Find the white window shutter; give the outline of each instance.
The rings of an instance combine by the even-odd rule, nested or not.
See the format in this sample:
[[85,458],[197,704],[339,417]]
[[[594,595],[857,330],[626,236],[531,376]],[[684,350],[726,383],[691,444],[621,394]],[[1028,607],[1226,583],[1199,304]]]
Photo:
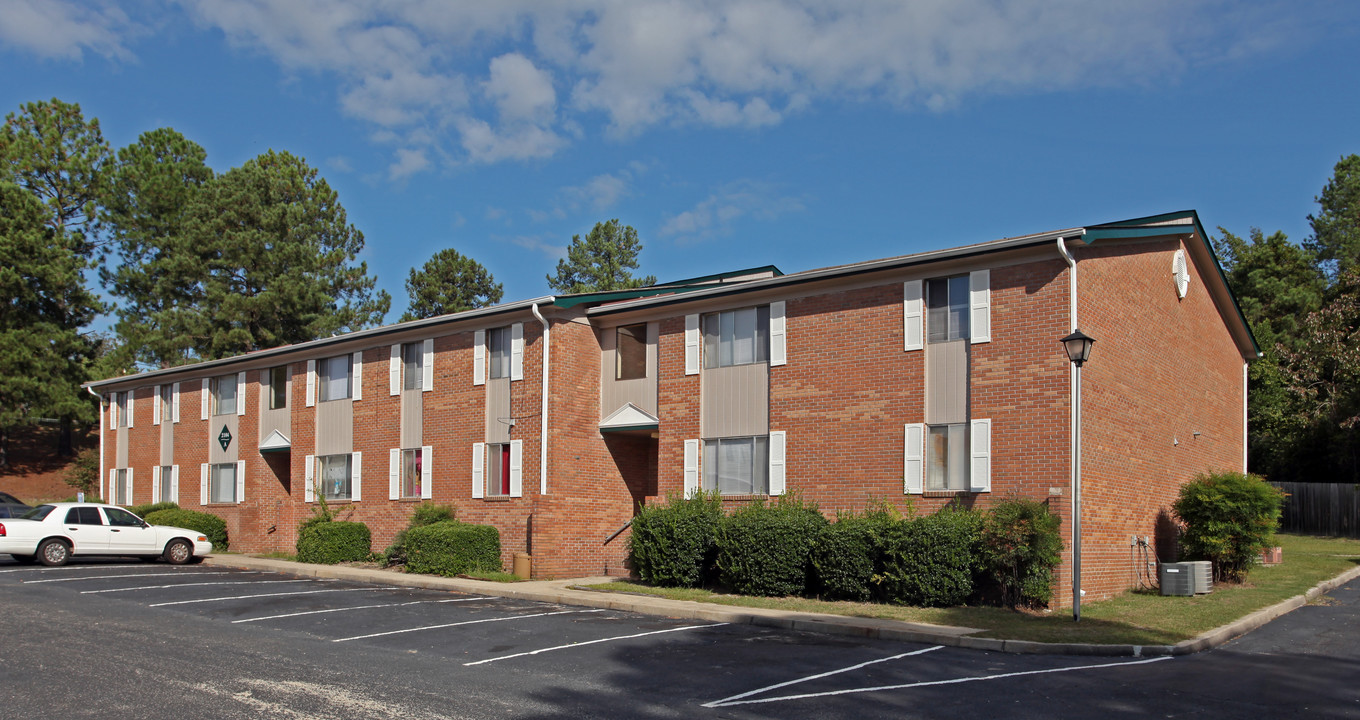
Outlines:
[[237,416],[245,416],[247,398],[246,385],[246,373],[242,371],[237,374]]
[[920,423],[905,425],[904,462],[904,494],[921,494],[923,490],[924,460],[925,444],[925,425]]
[[362,498],[362,452],[353,452],[351,456],[351,502],[359,502]]
[[991,492],[990,463],[990,448],[991,444],[990,419],[975,419],[970,422],[971,427],[970,450],[971,456],[970,479],[970,491],[975,492]]
[[128,414],[127,423],[127,427],[130,428],[134,427],[135,415],[135,391],[130,389],[127,393],[127,410]]
[[128,467],[126,473],[127,482],[126,487],[126,497],[124,497],[125,505],[131,505],[135,504],[134,497],[134,482],[133,477],[134,471],[132,467]]
[[104,396],[104,404],[108,409],[108,430],[116,430],[117,426],[117,411],[116,394],[110,394]]
[[244,502],[245,488],[245,460],[238,460],[236,463],[236,484],[235,501],[239,504]]
[[102,493],[104,499],[110,502],[115,499],[114,496],[114,491],[116,484],[116,474],[117,470],[115,468],[111,468],[109,472],[106,492]]
[[209,420],[211,386],[210,379],[204,378],[201,382],[201,391],[200,400],[201,420]]
[[208,505],[209,497],[209,465],[203,462],[200,466],[200,505],[204,506]]
[[922,350],[924,346],[924,316],[923,281],[919,280],[903,282],[904,302],[904,351]]
[[390,349],[389,374],[389,395],[394,396],[399,394],[402,388],[402,369],[401,344],[393,344]]
[[476,499],[484,497],[484,483],[485,443],[474,443],[472,447],[472,497]]
[[172,422],[176,424],[180,422],[180,396],[181,392],[180,387],[180,383],[176,382],[173,386],[172,393],[172,407],[171,411],[172,417]]
[[522,480],[523,440],[515,439],[510,442],[510,497],[522,497]]
[[152,472],[151,501],[156,503],[162,479],[160,466],[152,466]]
[[399,500],[401,496],[401,450],[394,448],[389,451],[389,500]]
[[769,317],[769,331],[770,335],[769,366],[781,366],[787,364],[786,337],[786,306],[785,301],[777,301],[770,304]]
[[315,488],[314,484],[315,472],[315,455],[306,455],[304,462],[304,496],[305,502],[310,503],[315,502]]
[[172,502],[179,503],[179,466],[174,464],[171,468],[170,491]]
[[692,497],[700,488],[699,464],[701,445],[701,441],[697,439],[686,439],[684,443],[684,491],[686,497]]
[[432,446],[427,445],[421,447],[421,495],[422,499],[432,499]]
[[786,431],[770,431],[768,441],[768,471],[769,495],[784,495],[786,485]]
[[423,392],[429,392],[433,390],[434,367],[434,340],[432,339],[425,339],[422,344],[422,376],[421,387]]
[[970,272],[970,343],[981,343],[990,342],[991,338],[990,329],[990,271],[986,269]]
[[153,388],[152,400],[153,398],[153,426],[159,425],[162,412],[161,386],[156,384]]
[[473,381],[474,385],[484,385],[486,378],[486,330],[475,330],[474,335],[473,360],[474,364],[473,371]]
[[685,375],[691,375],[700,373],[700,353],[701,343],[699,315],[695,314],[685,315]]
[[524,324],[522,323],[513,323],[511,327],[511,380],[523,380],[524,343],[524,333],[523,335]]
[[315,359],[308,359],[306,365],[306,390],[305,405],[312,408],[316,402],[316,383],[317,379]]
[[362,350],[352,354],[352,361],[351,396],[353,400],[362,400],[363,382],[363,369]]

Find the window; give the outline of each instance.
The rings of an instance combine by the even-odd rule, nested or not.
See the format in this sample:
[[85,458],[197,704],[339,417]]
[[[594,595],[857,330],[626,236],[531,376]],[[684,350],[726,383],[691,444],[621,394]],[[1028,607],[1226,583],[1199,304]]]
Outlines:
[[118,508],[103,508],[104,512],[108,519],[108,525],[115,527],[142,527],[142,520],[135,515],[125,510]]
[[926,491],[964,491],[968,489],[969,460],[968,451],[967,424],[933,425],[928,427],[926,456],[925,487]]
[[115,394],[116,411],[117,419],[116,427],[129,427],[128,416],[128,392],[119,392]]
[[65,520],[67,525],[104,525],[103,520],[97,507],[76,507],[70,509],[67,514]]
[[268,372],[269,382],[269,409],[282,409],[287,408],[287,397],[288,377],[287,366],[272,367]]
[[400,492],[402,498],[422,498],[422,452],[420,448],[401,450],[401,483]]
[[209,503],[233,503],[237,501],[236,494],[237,480],[236,476],[237,470],[237,463],[212,464],[210,472]]
[[511,446],[507,443],[501,444],[487,444],[486,487],[486,497],[505,497],[511,495]]
[[490,353],[490,378],[509,378],[511,374],[510,370],[511,360],[511,332],[509,327],[492,329],[487,331],[487,340]]
[[318,361],[319,395],[319,400],[323,402],[351,398],[351,365],[352,359],[350,355],[343,355]]
[[236,415],[238,398],[237,377],[234,373],[213,378],[212,383],[212,389],[214,406],[213,415]]
[[169,423],[173,422],[173,410],[174,386],[169,384],[159,386],[160,404],[160,418],[162,423]]
[[637,324],[616,328],[616,380],[646,378],[647,362],[646,324]]
[[113,504],[124,505],[131,505],[131,495],[128,477],[129,473],[127,469],[117,469],[114,474],[115,483],[112,489],[113,500]]
[[969,324],[970,296],[968,275],[930,280],[926,282],[927,328],[927,342],[935,343],[969,339]]
[[702,317],[704,342],[704,368],[712,368],[768,362],[769,358],[769,305],[710,314]]
[[160,467],[159,482],[159,487],[155,489],[157,502],[177,502],[178,499],[174,496],[173,489],[174,467],[170,465]]
[[422,389],[423,363],[423,342],[414,342],[401,345],[401,352],[403,368],[403,390],[417,390]]
[[703,490],[716,491],[724,495],[759,495],[768,494],[768,479],[769,457],[767,436],[713,439],[704,441],[703,476]]
[[328,500],[349,500],[352,496],[351,454],[338,454],[317,457],[317,476],[320,486],[321,496]]

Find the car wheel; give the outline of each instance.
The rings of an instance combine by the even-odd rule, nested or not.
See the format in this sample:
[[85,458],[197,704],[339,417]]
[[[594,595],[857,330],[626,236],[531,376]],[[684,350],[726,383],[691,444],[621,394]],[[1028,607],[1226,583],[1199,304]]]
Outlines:
[[182,539],[177,539],[170,542],[165,549],[163,555],[167,562],[174,565],[182,565],[190,562],[193,558],[193,550],[191,545],[186,541]]
[[12,554],[11,557],[17,562],[21,564],[32,564],[38,561],[35,555]]
[[71,554],[71,549],[64,541],[56,539],[49,539],[40,544],[38,551],[38,558],[44,566],[61,566],[66,564]]

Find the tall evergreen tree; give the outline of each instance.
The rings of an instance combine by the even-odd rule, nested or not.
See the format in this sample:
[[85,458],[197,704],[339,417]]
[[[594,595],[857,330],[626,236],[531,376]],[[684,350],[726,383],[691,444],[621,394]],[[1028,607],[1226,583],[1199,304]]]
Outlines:
[[618,219],[612,219],[607,222],[597,223],[585,238],[574,234],[567,257],[557,263],[555,274],[547,276],[548,286],[558,293],[571,294],[637,288],[656,284],[655,276],[633,277],[630,271],[639,268],[638,257],[642,245],[634,228],[621,225]]
[[1320,213],[1308,216],[1314,233],[1307,245],[1327,267],[1333,279],[1353,268],[1360,267],[1360,155],[1353,154],[1343,158],[1335,165],[1333,176],[1316,199],[1320,207]]
[[409,308],[400,320],[405,321],[428,318],[493,305],[503,298],[503,288],[481,264],[450,247],[439,251],[419,269],[412,268],[405,285],[409,295]]

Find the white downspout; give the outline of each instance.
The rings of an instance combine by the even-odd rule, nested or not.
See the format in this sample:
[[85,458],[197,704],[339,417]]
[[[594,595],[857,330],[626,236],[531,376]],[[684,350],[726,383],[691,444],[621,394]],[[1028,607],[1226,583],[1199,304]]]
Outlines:
[[540,494],[547,494],[548,424],[549,383],[550,359],[550,324],[539,311],[537,303],[533,303],[530,310],[534,316],[543,326],[543,347],[541,405],[540,459]]
[[99,447],[99,475],[98,480],[100,491],[100,496],[103,500],[103,484],[106,478],[104,462],[105,455],[104,446],[105,431],[104,406],[101,396],[90,387],[86,386],[87,391],[96,398],[99,405],[99,420],[98,425]]
[[[1080,448],[1078,441],[1080,414],[1079,402],[1078,371],[1076,364],[1069,362],[1069,397],[1073,400],[1070,404],[1069,433],[1069,455],[1070,459],[1069,498],[1071,515],[1072,581],[1074,618],[1079,619],[1082,591],[1080,587],[1081,559],[1081,504],[1079,480]],[[1058,237],[1057,248],[1069,267],[1070,293],[1070,332],[1075,332],[1078,327],[1077,302],[1077,268],[1075,259],[1067,249],[1063,237]]]

